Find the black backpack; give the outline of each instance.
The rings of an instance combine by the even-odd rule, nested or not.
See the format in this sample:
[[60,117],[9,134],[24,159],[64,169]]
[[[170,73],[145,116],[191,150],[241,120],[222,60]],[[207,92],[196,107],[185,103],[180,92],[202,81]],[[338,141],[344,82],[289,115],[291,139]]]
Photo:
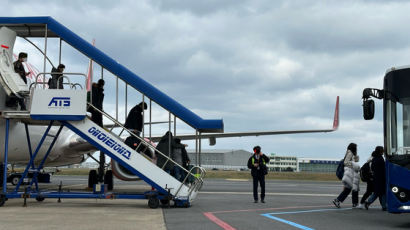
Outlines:
[[362,166],[360,170],[360,174],[361,180],[365,182],[369,182],[371,180],[372,176],[372,174],[369,162],[366,163]]

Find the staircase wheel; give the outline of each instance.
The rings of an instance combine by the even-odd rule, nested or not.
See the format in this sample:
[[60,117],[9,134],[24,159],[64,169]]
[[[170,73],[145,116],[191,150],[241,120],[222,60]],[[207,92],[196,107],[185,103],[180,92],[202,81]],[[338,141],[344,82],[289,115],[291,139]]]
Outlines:
[[88,186],[89,188],[93,188],[94,184],[97,184],[98,182],[97,171],[95,170],[90,170],[89,175],[88,182]]
[[155,209],[159,207],[159,203],[160,203],[157,197],[152,196],[152,198],[151,196],[148,200],[148,206],[153,209]]
[[19,176],[13,176],[11,180],[11,184],[15,186],[16,185],[17,185],[21,177]]
[[7,200],[7,199],[5,195],[0,195],[0,207],[2,207],[5,203]]
[[45,200],[45,197],[41,196],[36,196],[37,197],[35,199],[39,202],[41,202]]
[[112,170],[108,170],[105,174],[104,179],[104,184],[107,184],[107,189],[108,191],[112,191],[113,189],[113,174]]

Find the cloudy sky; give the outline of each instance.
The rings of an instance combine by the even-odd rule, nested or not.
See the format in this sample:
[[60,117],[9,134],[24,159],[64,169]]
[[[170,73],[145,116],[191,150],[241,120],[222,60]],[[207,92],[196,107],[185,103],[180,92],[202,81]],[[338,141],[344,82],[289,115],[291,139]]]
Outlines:
[[[96,39],[96,47],[104,52],[162,91],[205,119],[223,119],[226,132],[331,128],[336,97],[340,95],[340,127],[337,132],[325,134],[304,134],[241,138],[218,139],[215,147],[209,147],[206,139],[202,148],[251,150],[254,145],[261,145],[264,152],[303,157],[342,158],[347,145],[351,142],[358,143],[358,151],[363,160],[368,157],[375,146],[383,144],[381,102],[376,102],[376,119],[369,121],[363,120],[361,95],[364,87],[381,88],[386,68],[410,64],[410,30],[403,29],[410,20],[410,3],[403,1],[314,1],[227,0],[193,1],[188,0],[118,1],[42,1],[36,4],[31,1],[7,1],[1,5],[7,9],[7,16],[51,16],[86,40]],[[63,49],[63,63],[67,65],[66,72],[86,72],[88,59],[78,54],[66,45]],[[104,109],[113,111],[115,80],[108,80]],[[36,57],[33,50],[28,60],[41,69],[42,59]],[[19,39],[14,52],[30,49]],[[57,42],[50,42],[49,52],[58,51]],[[158,119],[168,119],[167,114],[163,112]],[[52,59],[58,64],[57,54],[51,54]],[[180,132],[195,132],[182,127]],[[44,41],[36,41],[41,48]]]

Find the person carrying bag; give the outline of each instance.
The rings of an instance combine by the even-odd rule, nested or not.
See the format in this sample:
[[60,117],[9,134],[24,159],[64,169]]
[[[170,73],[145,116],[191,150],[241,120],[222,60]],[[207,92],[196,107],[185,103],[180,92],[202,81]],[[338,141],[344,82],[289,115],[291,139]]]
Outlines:
[[340,208],[340,203],[342,203],[350,193],[352,190],[352,199],[353,207],[356,207],[358,204],[358,197],[360,178],[359,172],[360,170],[360,166],[357,162],[359,161],[359,157],[357,154],[357,145],[354,143],[350,143],[347,148],[346,154],[343,162],[344,166],[344,172],[342,178],[342,182],[344,189],[336,199],[332,200],[332,203],[338,208]]

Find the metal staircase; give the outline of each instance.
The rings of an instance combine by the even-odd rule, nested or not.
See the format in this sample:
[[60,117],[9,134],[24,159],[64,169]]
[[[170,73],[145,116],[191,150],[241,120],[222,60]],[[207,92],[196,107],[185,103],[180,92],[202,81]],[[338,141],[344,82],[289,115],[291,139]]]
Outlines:
[[[67,127],[128,170],[155,188],[156,192],[148,192],[142,196],[138,195],[134,196],[115,194],[116,198],[149,198],[151,203],[155,207],[158,200],[171,199],[181,206],[189,206],[202,186],[205,171],[200,165],[200,158],[196,157],[197,165],[188,171],[164,154],[157,150],[150,140],[152,124],[156,123],[152,119],[152,108],[155,104],[169,115],[168,127],[167,131],[172,131],[175,135],[177,126],[177,120],[192,128],[198,138],[196,142],[197,157],[200,153],[201,145],[200,137],[201,133],[210,132],[223,132],[223,120],[207,120],[203,119],[157,89],[104,53],[84,40],[50,17],[22,17],[16,18],[0,17],[0,27],[5,26],[34,45],[28,38],[43,36],[45,41],[44,50],[36,47],[44,56],[44,73],[38,74],[44,78],[36,81],[30,87],[30,112],[4,111],[2,115],[8,125],[9,119],[16,119],[26,124],[49,124],[49,127],[56,124]],[[61,63],[61,46],[63,41],[101,66],[101,78],[107,79],[111,77],[115,78],[115,115],[111,115],[104,111],[99,110],[92,105],[86,103],[86,94],[85,85],[80,81],[70,80],[64,72],[64,78],[68,80],[69,89],[62,89],[50,90],[45,86],[47,65],[55,66],[51,62],[47,55],[47,39],[58,38],[60,42],[59,62]],[[143,128],[141,137],[126,129],[119,117],[119,86],[121,80],[125,86],[125,116],[127,112],[129,91],[134,90],[141,95],[141,102],[149,102],[149,111],[143,115],[149,118],[148,128]],[[40,197],[93,198],[98,197],[102,198],[113,197],[113,194],[106,193],[96,194],[67,194],[60,192],[40,192],[37,188],[31,191],[31,197]],[[105,119],[113,123],[115,128],[109,129],[101,128],[88,118],[86,111],[87,106],[92,107],[101,113]],[[176,165],[186,172],[186,176],[181,183],[163,170],[164,166],[169,163]],[[140,148],[153,150],[156,155],[162,155],[166,160],[164,165],[158,166],[150,159],[135,150]],[[139,144],[134,150],[123,143],[122,133],[127,133],[139,139]],[[46,157],[37,168],[33,163],[37,155],[37,149],[31,156],[25,171],[25,175],[31,170],[39,170],[43,167]],[[16,190],[13,194],[7,193],[4,185],[2,198],[20,198],[22,193]],[[7,149],[4,162],[7,166]],[[11,85],[2,80],[3,85]],[[37,181],[33,180],[29,187]],[[48,128],[43,138],[47,136]],[[173,122],[173,131],[170,127]]]

